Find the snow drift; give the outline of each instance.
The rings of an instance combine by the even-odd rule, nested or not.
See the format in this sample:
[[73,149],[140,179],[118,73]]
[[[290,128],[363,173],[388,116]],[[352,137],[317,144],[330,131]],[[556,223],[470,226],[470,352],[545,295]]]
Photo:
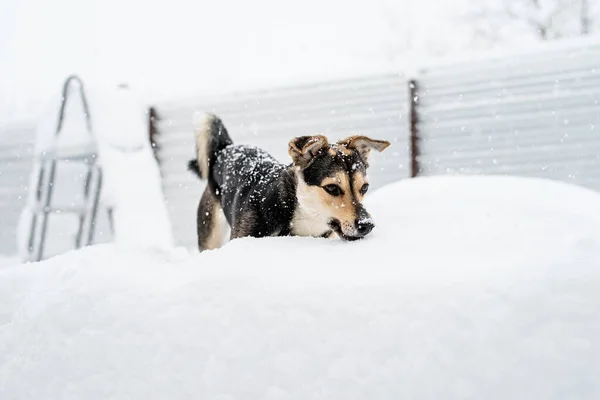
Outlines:
[[103,399],[108,398],[165,399],[450,399],[565,398],[592,399],[600,397],[600,292],[600,195],[585,189],[548,181],[497,177],[455,178],[420,178],[391,185],[374,192],[366,202],[378,226],[368,239],[352,243],[304,238],[240,239],[216,251],[190,255],[180,252],[137,252],[105,244],[66,254],[41,263],[0,269],[0,399]]

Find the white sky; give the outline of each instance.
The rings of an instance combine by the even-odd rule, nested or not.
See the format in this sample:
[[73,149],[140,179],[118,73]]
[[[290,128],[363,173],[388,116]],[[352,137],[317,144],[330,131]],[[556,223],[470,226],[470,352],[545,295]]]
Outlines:
[[[458,32],[450,30],[447,15],[459,3],[443,0],[305,0],[298,1],[264,0],[0,0],[0,117],[26,112],[45,100],[51,92],[56,92],[65,76],[75,71],[89,81],[113,83],[124,80],[139,90],[149,99],[203,94],[308,81],[391,68],[389,47],[409,41],[415,46],[432,46],[431,42],[402,37],[410,30],[419,33],[436,30],[442,38]],[[396,27],[390,30],[390,14],[395,14]]]

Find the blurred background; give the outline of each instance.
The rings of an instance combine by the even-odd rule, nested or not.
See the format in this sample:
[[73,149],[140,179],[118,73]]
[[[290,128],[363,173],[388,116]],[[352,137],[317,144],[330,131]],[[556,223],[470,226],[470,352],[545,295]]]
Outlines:
[[[46,215],[73,212],[72,222],[52,222],[53,231],[45,236],[61,239],[41,258],[68,250],[84,231],[96,227],[93,242],[115,240],[114,211],[125,208],[121,199],[160,198],[169,217],[157,227],[172,232],[174,243],[195,248],[195,209],[203,185],[184,169],[188,159],[193,157],[192,120],[195,112],[216,112],[223,118],[235,141],[259,144],[287,163],[286,143],[294,135],[324,133],[337,138],[358,132],[392,141],[394,146],[373,160],[371,181],[376,187],[408,177],[443,174],[495,174],[542,177],[600,190],[600,142],[596,128],[600,119],[600,0],[307,0],[300,2],[265,0],[182,1],[96,0],[2,0],[0,12],[0,218],[0,255],[30,259],[40,230],[52,229],[39,222]],[[80,77],[92,109],[86,111],[77,93],[78,110],[66,113],[66,136],[94,132],[92,143],[70,145],[69,156],[59,156],[38,143],[56,133],[65,81],[72,73]],[[108,179],[98,186],[89,168],[62,168],[64,178],[48,177],[60,157],[68,162],[84,156],[88,166],[94,164],[98,155]],[[96,216],[90,218],[90,195],[88,186],[102,191]],[[92,147],[106,142],[123,158],[109,165],[115,157]],[[115,170],[126,171],[128,163],[138,163],[128,181],[119,181]],[[153,154],[152,161],[134,161],[137,147]],[[163,212],[160,204],[138,218],[141,222]],[[127,91],[128,97],[112,92],[116,87]],[[38,188],[55,187],[53,196]],[[104,193],[120,186],[121,195]],[[91,116],[91,127],[83,117]]]
[[296,83],[390,69],[401,71],[412,68],[425,58],[462,55],[477,50],[520,48],[545,41],[596,34],[600,24],[598,0],[332,0],[281,1],[269,0],[197,0],[146,1],[136,0],[2,0],[0,17],[0,122],[5,124],[13,120],[34,117],[61,80],[67,75],[75,72],[88,79],[116,82],[125,81],[141,92],[148,103],[188,95],[215,93]]

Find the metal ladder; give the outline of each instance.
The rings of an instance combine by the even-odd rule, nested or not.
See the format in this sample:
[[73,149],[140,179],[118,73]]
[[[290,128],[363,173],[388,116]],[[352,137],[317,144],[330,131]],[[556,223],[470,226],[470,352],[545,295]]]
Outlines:
[[[72,75],[66,79],[63,85],[61,103],[57,125],[53,138],[53,143],[48,150],[36,156],[37,161],[35,201],[28,239],[28,253],[31,261],[39,261],[43,259],[48,225],[48,218],[50,213],[69,213],[78,215],[79,219],[78,229],[75,238],[74,248],[78,249],[92,243],[102,184],[102,170],[98,161],[98,154],[96,142],[92,139],[93,147],[86,149],[79,149],[75,151],[66,151],[57,146],[58,138],[62,130],[65,114],[65,109],[69,96],[69,87],[76,82],[79,86],[79,93],[84,110],[87,132],[93,139],[93,133],[89,109],[82,82],[79,77]],[[58,207],[52,206],[52,196],[54,189],[57,163],[61,161],[80,162],[87,166],[83,190],[84,206]]]

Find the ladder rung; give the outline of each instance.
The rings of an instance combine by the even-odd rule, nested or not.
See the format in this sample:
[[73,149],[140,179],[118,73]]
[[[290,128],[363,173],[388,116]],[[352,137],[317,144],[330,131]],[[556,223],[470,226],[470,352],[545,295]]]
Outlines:
[[81,148],[62,148],[49,150],[42,153],[37,156],[40,161],[62,160],[75,161],[81,161],[86,163],[90,163],[96,160],[98,156],[96,149],[87,147],[83,149]]
[[50,206],[46,207],[42,206],[39,206],[33,209],[33,211],[36,214],[46,213],[63,214],[76,214],[81,215],[91,210],[91,207],[79,206]]
[[89,164],[97,159],[97,153],[76,154],[69,155],[69,154],[57,155],[53,153],[46,153],[39,156],[38,159],[41,161],[49,161],[53,160],[62,161],[75,161],[87,163]]

